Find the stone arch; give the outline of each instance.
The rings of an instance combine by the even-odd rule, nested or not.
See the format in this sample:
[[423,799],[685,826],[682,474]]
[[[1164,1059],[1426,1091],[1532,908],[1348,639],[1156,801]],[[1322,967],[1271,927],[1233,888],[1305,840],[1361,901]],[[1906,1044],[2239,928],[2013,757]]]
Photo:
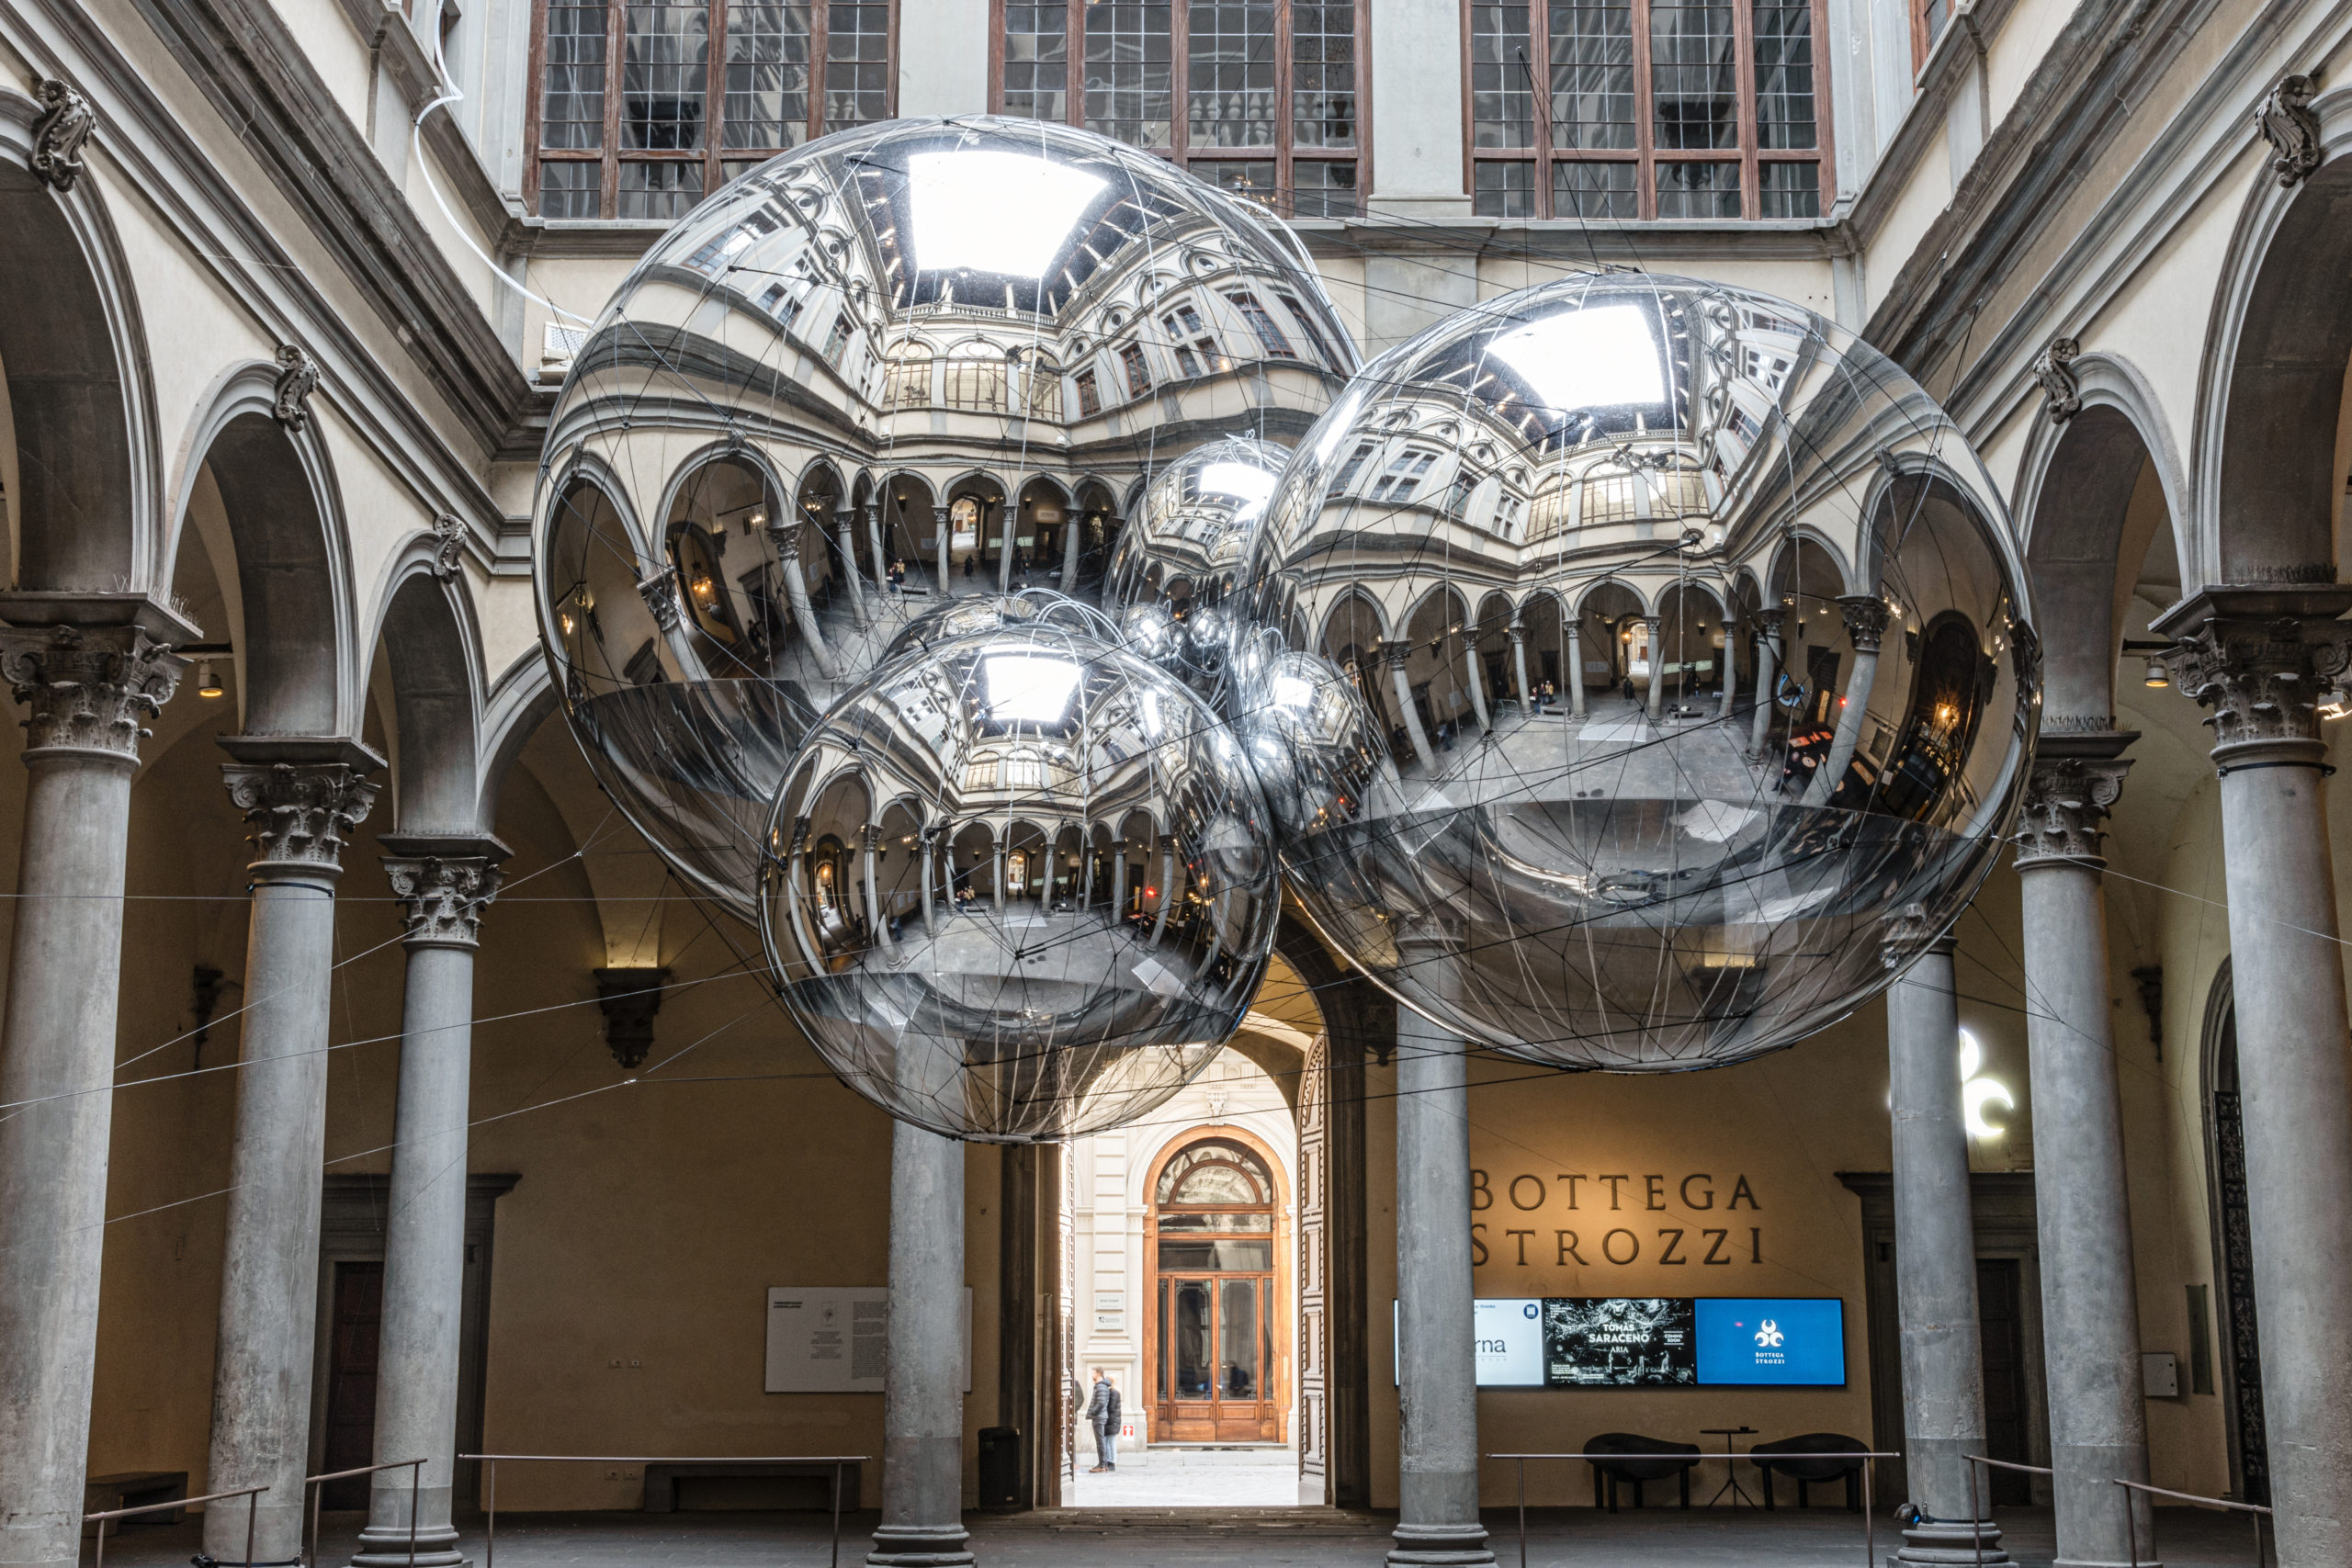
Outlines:
[[483,703],[480,629],[461,576],[444,580],[435,571],[438,540],[428,534],[397,558],[379,612],[372,623],[381,641],[393,694],[395,827],[400,833],[459,834],[488,830],[492,824],[480,816],[483,801],[480,745]]
[[0,367],[6,367],[15,449],[6,454],[15,551],[14,582],[21,591],[145,592],[169,586],[171,555],[162,523],[164,487],[148,340],[126,259],[93,172],[85,169],[70,192],[57,192],[30,172],[34,125],[45,106],[15,91],[0,90],[0,275],[10,279],[10,308],[0,313]]
[[315,412],[294,430],[276,418],[277,366],[248,361],[220,377],[190,424],[182,457],[170,531],[175,555],[209,477],[235,565],[232,637],[240,678],[243,732],[256,736],[356,736],[361,728],[362,676],[341,494]]
[[2133,366],[2110,355],[2081,355],[2073,364],[2085,406],[2062,425],[2037,418],[2019,472],[2013,512],[2023,531],[2030,597],[2044,659],[2044,729],[2112,728],[2120,608],[2132,591],[2152,537],[2149,529],[2127,537],[2131,503],[2145,472],[2152,467],[2179,548],[2183,491],[2177,459],[2154,391]]

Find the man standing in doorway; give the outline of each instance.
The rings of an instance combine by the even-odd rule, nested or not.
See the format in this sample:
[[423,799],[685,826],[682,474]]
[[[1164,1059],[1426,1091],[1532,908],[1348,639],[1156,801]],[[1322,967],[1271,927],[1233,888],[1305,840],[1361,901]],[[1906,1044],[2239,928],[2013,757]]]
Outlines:
[[1090,1473],[1115,1472],[1116,1443],[1120,1426],[1121,1395],[1104,1369],[1097,1368],[1085,1414],[1092,1426],[1097,1451],[1097,1462]]

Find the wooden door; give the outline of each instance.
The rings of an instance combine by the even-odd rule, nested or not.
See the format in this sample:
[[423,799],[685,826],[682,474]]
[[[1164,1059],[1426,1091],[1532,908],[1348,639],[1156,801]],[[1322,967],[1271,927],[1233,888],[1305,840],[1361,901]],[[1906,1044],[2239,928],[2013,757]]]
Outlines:
[[[2028,1402],[2020,1297],[2020,1271],[2016,1258],[1978,1258],[1977,1269],[1985,1428],[1985,1456],[2016,1463],[2029,1462],[2027,1435]],[[1995,1468],[1991,1473],[1991,1501],[1998,1506],[2024,1506],[2030,1502],[2030,1483],[2025,1473]]]
[[1274,1271],[1277,1246],[1275,1186],[1270,1168],[1258,1154],[1229,1136],[1217,1136],[1186,1145],[1166,1162],[1157,1180],[1147,1240],[1154,1269],[1150,1325],[1153,1440],[1183,1443],[1281,1442],[1283,1436],[1281,1301]]
[[[345,1261],[335,1264],[322,1473],[372,1464],[383,1273],[380,1261]],[[370,1478],[365,1475],[322,1484],[322,1507],[328,1510],[367,1508]]]

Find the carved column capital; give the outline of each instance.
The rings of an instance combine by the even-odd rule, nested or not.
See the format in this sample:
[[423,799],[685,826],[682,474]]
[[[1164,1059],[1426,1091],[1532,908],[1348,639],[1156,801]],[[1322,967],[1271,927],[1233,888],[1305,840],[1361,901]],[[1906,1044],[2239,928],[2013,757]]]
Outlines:
[[1754,613],[1760,635],[1777,640],[1786,621],[1788,612],[1783,608],[1758,609]]
[[2064,756],[2038,757],[2030,773],[2016,839],[2016,867],[2021,872],[2051,865],[2071,863],[2096,870],[2106,865],[2101,852],[2104,823],[2118,797],[2132,762],[2122,758],[2098,760]]
[[1938,952],[1949,953],[1956,950],[1957,937],[1947,931],[1939,931],[1929,925],[1925,906],[1914,904],[1887,918],[1882,942],[1882,962],[1891,971],[1905,968],[1924,953]]
[[144,719],[155,716],[173,694],[187,662],[135,625],[90,628],[58,626],[0,629],[0,666],[17,701],[28,706],[27,761],[46,750],[96,753],[135,762]]
[[771,524],[767,530],[772,547],[779,562],[788,564],[797,563],[800,556],[800,531],[796,519],[786,522]]
[[1389,640],[1381,646],[1379,652],[1381,658],[1391,669],[1401,670],[1407,668],[1413,648],[1413,643],[1404,640]]
[[404,906],[405,946],[475,947],[481,912],[494,897],[503,877],[501,863],[509,852],[505,845],[492,837],[438,838],[387,834],[379,840],[388,852],[382,862],[395,898]]
[[2206,590],[2160,616],[2155,628],[2176,639],[2163,658],[2177,691],[2211,711],[2205,721],[2215,734],[2214,758],[2223,771],[2256,761],[2316,762],[2325,749],[2319,733],[2319,709],[2352,675],[2352,626],[2335,618],[2352,604],[2352,589],[2330,586],[2222,588]]
[[639,581],[636,585],[639,594],[653,615],[661,630],[665,633],[675,633],[682,623],[675,573],[665,569]]
[[223,765],[223,778],[233,803],[244,815],[255,853],[249,869],[256,873],[340,874],[342,852],[354,829],[371,809],[379,786],[349,761],[234,761]]
[[1877,653],[1889,620],[1888,606],[1875,594],[1840,596],[1837,601],[1848,634],[1858,652]]

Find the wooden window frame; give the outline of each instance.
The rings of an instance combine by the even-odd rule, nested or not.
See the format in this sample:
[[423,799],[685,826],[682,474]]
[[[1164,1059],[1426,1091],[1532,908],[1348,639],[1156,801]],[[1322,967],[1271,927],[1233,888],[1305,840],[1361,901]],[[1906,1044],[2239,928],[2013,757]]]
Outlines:
[[[708,55],[705,83],[704,147],[693,151],[622,150],[620,142],[628,0],[606,0],[605,73],[602,144],[597,150],[541,148],[541,113],[545,85],[548,0],[532,0],[524,182],[526,210],[537,214],[540,203],[540,173],[544,162],[601,163],[599,217],[609,220],[617,215],[617,174],[621,163],[697,163],[703,166],[705,197],[724,185],[723,164],[729,162],[761,162],[789,148],[722,148],[727,60],[727,19],[731,0],[707,0]],[[823,135],[831,6],[824,0],[810,0],[810,84],[806,143]],[[897,117],[900,33],[900,0],[887,0],[888,18],[886,35],[886,118]]]
[[[1629,163],[1635,166],[1636,217],[1633,220],[1583,219],[1589,224],[1657,220],[1657,165],[1666,163],[1736,163],[1740,168],[1741,221],[1760,221],[1762,164],[1805,162],[1818,165],[1818,209],[1826,217],[1836,197],[1834,133],[1825,39],[1828,37],[1827,0],[1810,0],[1815,148],[1760,150],[1753,0],[1730,0],[1734,19],[1737,105],[1737,148],[1659,150],[1655,144],[1653,72],[1649,50],[1651,0],[1631,0],[1635,143],[1632,149],[1560,149],[1551,146],[1549,0],[1530,0],[1529,71],[1540,73],[1532,84],[1533,144],[1531,148],[1475,148],[1472,17],[1475,0],[1464,0],[1461,7],[1463,167],[1464,189],[1476,201],[1476,165],[1483,163],[1532,163],[1534,166],[1534,209],[1537,220],[1576,216],[1554,212],[1552,167],[1555,164]],[[1924,16],[1925,0],[1914,0],[1915,16]]]
[[[1288,220],[1295,199],[1283,200],[1282,193],[1296,194],[1295,166],[1300,163],[1353,164],[1356,169],[1355,218],[1363,217],[1373,187],[1370,36],[1372,0],[1353,0],[1356,146],[1351,149],[1295,148],[1292,0],[1275,0],[1274,53],[1277,61],[1273,144],[1250,148],[1192,147],[1190,141],[1189,24],[1190,0],[1170,0],[1170,145],[1166,148],[1137,148],[1188,169],[1193,162],[1273,162],[1276,165],[1276,209]],[[1069,0],[1064,123],[1082,128],[1085,123],[1084,51],[1086,0]],[[1004,113],[1005,30],[1006,0],[989,0],[989,113]]]

